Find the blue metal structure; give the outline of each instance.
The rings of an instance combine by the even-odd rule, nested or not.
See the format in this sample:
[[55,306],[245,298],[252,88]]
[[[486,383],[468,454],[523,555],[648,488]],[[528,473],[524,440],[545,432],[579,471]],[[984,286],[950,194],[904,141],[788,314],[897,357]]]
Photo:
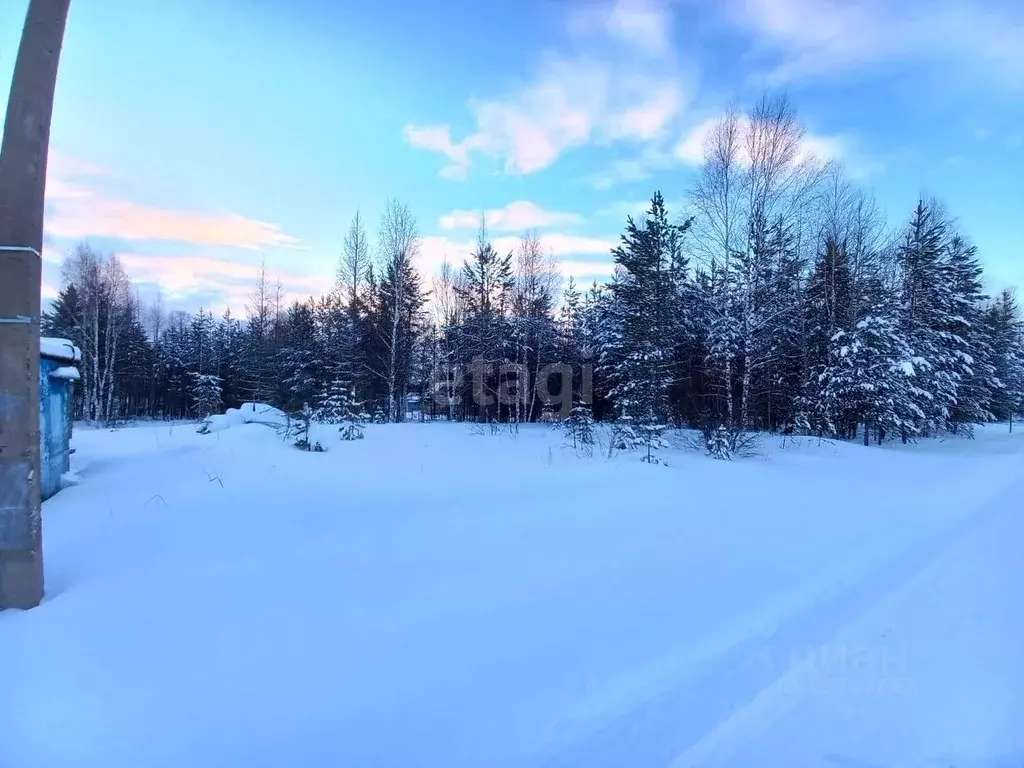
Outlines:
[[68,340],[42,337],[40,347],[40,399],[41,495],[44,500],[61,490],[61,476],[70,470],[73,388],[80,375],[76,366],[81,360],[81,351]]

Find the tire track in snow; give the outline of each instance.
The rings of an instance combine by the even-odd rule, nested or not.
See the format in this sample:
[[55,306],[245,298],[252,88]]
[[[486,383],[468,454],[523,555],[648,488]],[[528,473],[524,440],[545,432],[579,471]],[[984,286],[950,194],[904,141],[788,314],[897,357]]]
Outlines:
[[[700,766],[726,766],[758,736],[768,730],[807,699],[803,693],[808,687],[806,681],[820,678],[820,661],[824,649],[844,645],[843,638],[855,634],[857,630],[884,616],[910,594],[934,577],[936,570],[952,560],[978,536],[989,535],[1012,521],[1010,516],[1016,512],[1024,491],[1024,482],[1019,481],[990,501],[983,510],[927,549],[931,554],[910,573],[868,606],[852,615],[825,642],[782,675],[760,689],[755,696],[671,761],[666,768],[696,768]],[[935,764],[952,765],[965,765],[956,760],[935,760]],[[838,763],[839,758],[829,754],[828,761]]]
[[1008,500],[1021,497],[1023,483],[1018,482],[982,501],[977,511],[942,531],[870,568],[852,583],[825,595],[785,617],[768,633],[757,633],[709,657],[707,662],[679,672],[661,691],[600,720],[588,733],[577,732],[571,740],[552,742],[535,763],[546,768],[671,766],[677,768],[701,764],[692,758],[706,748],[713,734],[745,721],[777,699],[779,692],[813,668],[823,646],[852,621],[900,588],[966,534],[1004,512]]

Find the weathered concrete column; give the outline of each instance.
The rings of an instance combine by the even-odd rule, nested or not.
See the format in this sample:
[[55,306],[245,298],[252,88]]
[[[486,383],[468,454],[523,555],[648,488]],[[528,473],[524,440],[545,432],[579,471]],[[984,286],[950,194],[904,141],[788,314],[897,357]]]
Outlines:
[[13,76],[0,151],[0,608],[30,608],[39,604],[43,595],[42,539],[40,502],[39,365],[41,258],[46,168],[54,91],[64,31],[70,0],[30,0]]

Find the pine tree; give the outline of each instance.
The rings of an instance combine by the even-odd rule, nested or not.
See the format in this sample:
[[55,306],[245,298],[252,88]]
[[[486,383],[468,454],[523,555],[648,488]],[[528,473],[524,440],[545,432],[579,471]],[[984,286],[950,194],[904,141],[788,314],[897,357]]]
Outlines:
[[[953,288],[953,274],[945,254],[947,231],[946,223],[932,206],[920,201],[908,226],[899,253],[902,276],[902,332],[915,357],[917,406],[921,413],[920,423],[915,425],[920,432],[933,433],[947,427],[957,400],[958,389],[964,374],[966,341],[950,329],[956,325],[957,318]],[[910,432],[903,432],[904,440]]]
[[593,418],[591,408],[581,401],[577,401],[572,408],[569,416],[563,423],[567,443],[571,441],[572,449],[588,456],[592,454],[594,439]]
[[317,338],[312,305],[296,303],[288,310],[283,345],[277,354],[277,366],[281,376],[281,393],[278,400],[283,403],[286,411],[298,413],[306,403],[315,402],[322,389],[322,352],[316,348]]
[[581,294],[576,285],[572,276],[570,276],[564,291],[562,305],[559,312],[559,324],[562,341],[563,357],[568,361],[577,358],[582,339],[583,310]]
[[334,377],[326,393],[318,410],[317,418],[324,423],[333,424],[340,424],[345,421],[349,410],[349,403],[352,398],[353,388],[342,373]]
[[923,394],[915,383],[921,373],[928,374],[927,363],[916,357],[902,337],[891,309],[879,302],[848,331],[840,330],[833,335],[829,363],[819,376],[821,411],[834,415],[837,424],[864,424],[864,443],[868,444],[872,428],[881,442],[885,434],[899,434],[907,436],[915,433],[924,415],[918,404]]
[[706,444],[706,450],[708,455],[719,460],[732,460],[732,442],[729,430],[723,424],[710,432]]
[[319,441],[310,441],[311,431],[315,416],[315,411],[309,403],[305,403],[297,412],[296,419],[292,424],[292,432],[295,439],[294,445],[301,450],[316,452],[323,452],[325,450]]
[[986,325],[991,341],[993,365],[998,386],[993,393],[992,411],[995,418],[1001,421],[1008,421],[1012,432],[1014,420],[1024,412],[1024,326],[1020,320],[1018,307],[1013,293],[1006,289],[986,313]]
[[845,245],[828,236],[821,254],[809,279],[804,307],[805,323],[805,375],[800,395],[796,404],[796,426],[804,431],[822,435],[849,437],[851,429],[856,427],[856,422],[844,424],[835,409],[842,405],[822,395],[823,373],[836,360],[837,344],[844,344],[848,333],[852,328],[855,310],[853,277]]
[[51,305],[49,311],[43,313],[41,325],[42,335],[69,339],[77,344],[81,344],[81,336],[82,330],[80,326],[81,311],[77,289],[73,283],[61,289]]
[[359,407],[354,398],[354,392],[350,391],[349,396],[343,405],[342,412],[343,423],[339,430],[342,439],[348,441],[360,439],[364,438],[364,428],[362,423],[365,419],[365,415]]
[[192,396],[195,413],[201,419],[220,411],[222,406],[222,400],[221,379],[217,375],[194,372],[191,374],[192,380]]
[[678,251],[680,238],[685,228],[670,224],[661,194],[655,193],[643,224],[638,226],[630,216],[620,246],[613,251],[616,267],[608,313],[613,329],[605,339],[601,362],[612,385],[609,392],[619,416],[629,427],[620,434],[620,444],[627,445],[634,440],[645,450],[644,461],[652,461],[653,451],[665,446],[662,435],[668,415],[668,389],[672,383],[672,361],[677,338],[676,306],[679,271]]
[[985,322],[983,304],[988,298],[982,291],[982,269],[977,259],[977,250],[957,234],[950,239],[946,253],[952,284],[952,301],[951,316],[943,332],[943,340],[954,360],[958,383],[956,401],[950,409],[948,428],[955,433],[974,424],[981,424],[994,420],[992,409],[993,398],[1000,385],[993,360],[994,352]]

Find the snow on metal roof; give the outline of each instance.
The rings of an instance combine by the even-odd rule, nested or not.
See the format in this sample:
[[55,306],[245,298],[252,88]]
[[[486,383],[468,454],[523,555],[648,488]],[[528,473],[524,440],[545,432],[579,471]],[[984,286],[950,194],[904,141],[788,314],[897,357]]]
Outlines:
[[70,340],[60,338],[46,337],[40,338],[40,356],[56,360],[76,363],[82,361],[82,355],[81,350],[74,345]]

